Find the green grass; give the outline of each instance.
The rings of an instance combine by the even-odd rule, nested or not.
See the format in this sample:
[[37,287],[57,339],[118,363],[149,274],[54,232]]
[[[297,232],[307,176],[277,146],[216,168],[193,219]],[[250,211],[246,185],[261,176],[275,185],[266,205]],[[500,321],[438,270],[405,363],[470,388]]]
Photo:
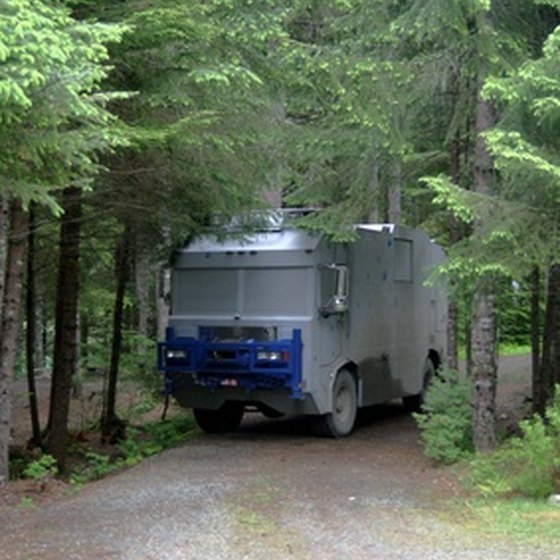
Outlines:
[[[528,345],[523,345],[508,343],[501,343],[498,350],[499,356],[527,355],[531,353],[531,346],[527,344]],[[459,360],[466,360],[466,349],[464,345],[459,348]]]
[[494,500],[486,500],[474,501],[469,503],[470,516],[466,526],[469,530],[492,538],[497,537],[505,538],[513,544],[532,546],[538,545],[552,547],[560,547],[560,507],[551,505],[545,502],[519,499],[509,500]]
[[531,353],[531,345],[518,345],[506,343],[502,343],[499,347],[499,356],[522,355],[526,355]]

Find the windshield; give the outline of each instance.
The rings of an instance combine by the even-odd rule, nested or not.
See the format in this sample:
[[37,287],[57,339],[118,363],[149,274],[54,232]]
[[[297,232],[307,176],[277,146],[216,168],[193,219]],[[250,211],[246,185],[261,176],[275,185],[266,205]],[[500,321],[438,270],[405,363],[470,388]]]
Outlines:
[[243,269],[181,269],[174,272],[173,310],[174,314],[208,315],[223,315],[238,314],[242,316],[298,316],[307,315],[313,311],[313,268],[247,268]]

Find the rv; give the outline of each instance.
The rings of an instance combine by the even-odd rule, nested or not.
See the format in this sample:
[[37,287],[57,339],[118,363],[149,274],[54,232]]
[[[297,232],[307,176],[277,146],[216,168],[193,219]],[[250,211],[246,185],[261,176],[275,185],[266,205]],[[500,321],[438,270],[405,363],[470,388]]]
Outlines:
[[331,243],[327,238],[287,225],[277,225],[269,230],[225,238],[209,235],[194,240],[178,253],[172,277],[172,309],[165,341],[158,344],[158,368],[164,373],[165,391],[185,407],[193,408],[196,421],[205,432],[214,433],[236,430],[246,409],[257,409],[269,417],[298,414],[315,416],[322,432],[335,438],[352,433],[358,409],[400,398],[408,409],[418,409],[429,381],[444,359],[446,327],[446,300],[444,287],[425,283],[429,275],[444,258],[443,250],[423,232],[389,224],[355,225],[355,242]]

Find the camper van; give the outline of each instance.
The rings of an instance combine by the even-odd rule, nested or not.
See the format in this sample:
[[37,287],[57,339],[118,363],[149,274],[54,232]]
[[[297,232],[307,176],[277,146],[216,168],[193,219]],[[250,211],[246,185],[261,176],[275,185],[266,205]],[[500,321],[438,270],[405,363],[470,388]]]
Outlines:
[[327,238],[278,222],[273,228],[233,237],[202,236],[188,244],[177,256],[172,277],[172,308],[165,341],[158,344],[158,368],[164,373],[166,394],[171,395],[184,407],[192,408],[198,425],[209,434],[237,430],[246,409],[258,410],[270,417],[295,414],[314,416],[323,434],[342,438],[353,431],[358,409],[399,398],[411,410],[419,407],[427,385],[444,358],[446,327],[446,300],[444,287],[425,283],[432,270],[445,259],[442,249],[423,232],[389,224],[355,225],[355,242],[333,244]]

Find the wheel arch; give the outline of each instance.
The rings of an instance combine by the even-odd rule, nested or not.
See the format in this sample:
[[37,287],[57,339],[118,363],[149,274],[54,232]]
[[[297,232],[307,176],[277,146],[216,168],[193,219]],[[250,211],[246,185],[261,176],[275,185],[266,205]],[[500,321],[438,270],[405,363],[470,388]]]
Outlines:
[[439,370],[442,365],[442,359],[440,353],[436,350],[432,348],[430,348],[428,352],[428,356],[427,357],[432,363],[436,372]]

